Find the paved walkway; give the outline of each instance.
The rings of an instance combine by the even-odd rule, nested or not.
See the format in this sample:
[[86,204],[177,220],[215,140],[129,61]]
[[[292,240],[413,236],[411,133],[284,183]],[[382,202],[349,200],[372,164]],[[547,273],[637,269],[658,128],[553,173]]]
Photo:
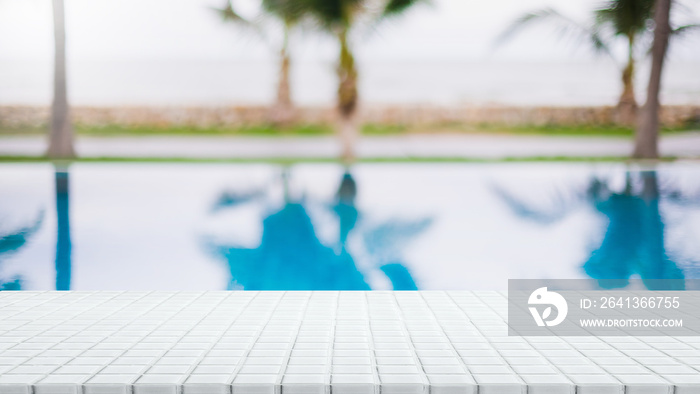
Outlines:
[[[359,158],[459,158],[493,159],[541,157],[624,157],[629,155],[632,149],[632,140],[620,138],[545,136],[437,135],[412,135],[408,136],[366,137],[358,143],[357,150]],[[331,137],[280,138],[226,137],[81,137],[77,142],[78,155],[85,158],[108,157],[198,158],[213,159],[239,158],[246,159],[283,158],[337,158],[341,150],[337,140]],[[700,132],[690,132],[662,137],[660,149],[662,155],[686,158],[700,158]],[[0,137],[0,156],[41,156],[46,150],[46,140],[40,137]]]
[[0,394],[364,394],[694,394],[700,390],[700,337],[523,337],[507,336],[507,303],[503,292],[452,292],[32,292],[0,292]]

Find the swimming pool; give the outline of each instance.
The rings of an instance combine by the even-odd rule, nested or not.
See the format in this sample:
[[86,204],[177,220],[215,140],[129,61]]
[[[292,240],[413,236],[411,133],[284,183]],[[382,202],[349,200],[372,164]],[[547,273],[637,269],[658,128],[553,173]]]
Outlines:
[[509,278],[678,279],[700,278],[700,163],[680,162],[642,168],[621,163],[592,164],[588,163],[361,163],[347,170],[336,164],[299,164],[286,167],[272,164],[128,163],[75,163],[64,169],[47,163],[0,164],[0,286],[4,289],[51,290],[173,290],[246,289],[250,290],[505,289]]

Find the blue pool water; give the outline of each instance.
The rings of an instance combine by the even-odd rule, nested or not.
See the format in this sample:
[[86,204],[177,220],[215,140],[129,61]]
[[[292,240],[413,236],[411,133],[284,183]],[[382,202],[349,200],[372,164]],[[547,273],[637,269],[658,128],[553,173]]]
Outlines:
[[74,164],[64,169],[48,164],[0,164],[0,285],[1,289],[164,290],[245,289],[251,290],[482,289],[506,289],[508,278],[593,278],[604,284],[609,279],[700,279],[700,163],[689,162],[642,168],[623,164],[555,164],[549,163],[477,164],[359,164],[346,171],[334,164],[301,164],[288,167],[260,164]]

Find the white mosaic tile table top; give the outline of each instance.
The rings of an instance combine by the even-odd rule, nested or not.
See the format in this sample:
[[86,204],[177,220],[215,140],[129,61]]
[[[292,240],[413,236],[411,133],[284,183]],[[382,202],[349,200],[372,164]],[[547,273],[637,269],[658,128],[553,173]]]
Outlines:
[[0,394],[436,394],[700,394],[700,337],[567,337],[508,337],[506,324],[507,302],[503,292],[452,292],[0,292]]

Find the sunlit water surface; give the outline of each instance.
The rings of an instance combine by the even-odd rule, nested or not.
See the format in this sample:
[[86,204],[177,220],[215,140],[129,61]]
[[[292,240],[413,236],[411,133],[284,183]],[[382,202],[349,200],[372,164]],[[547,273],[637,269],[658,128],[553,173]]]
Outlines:
[[48,164],[0,164],[0,285],[3,289],[162,290],[246,289],[250,290],[435,289],[506,289],[508,278],[679,279],[700,278],[700,163],[663,164],[655,168],[629,167],[623,164],[359,164],[348,171],[334,164],[302,164],[289,167],[261,164],[79,164],[64,169]]

